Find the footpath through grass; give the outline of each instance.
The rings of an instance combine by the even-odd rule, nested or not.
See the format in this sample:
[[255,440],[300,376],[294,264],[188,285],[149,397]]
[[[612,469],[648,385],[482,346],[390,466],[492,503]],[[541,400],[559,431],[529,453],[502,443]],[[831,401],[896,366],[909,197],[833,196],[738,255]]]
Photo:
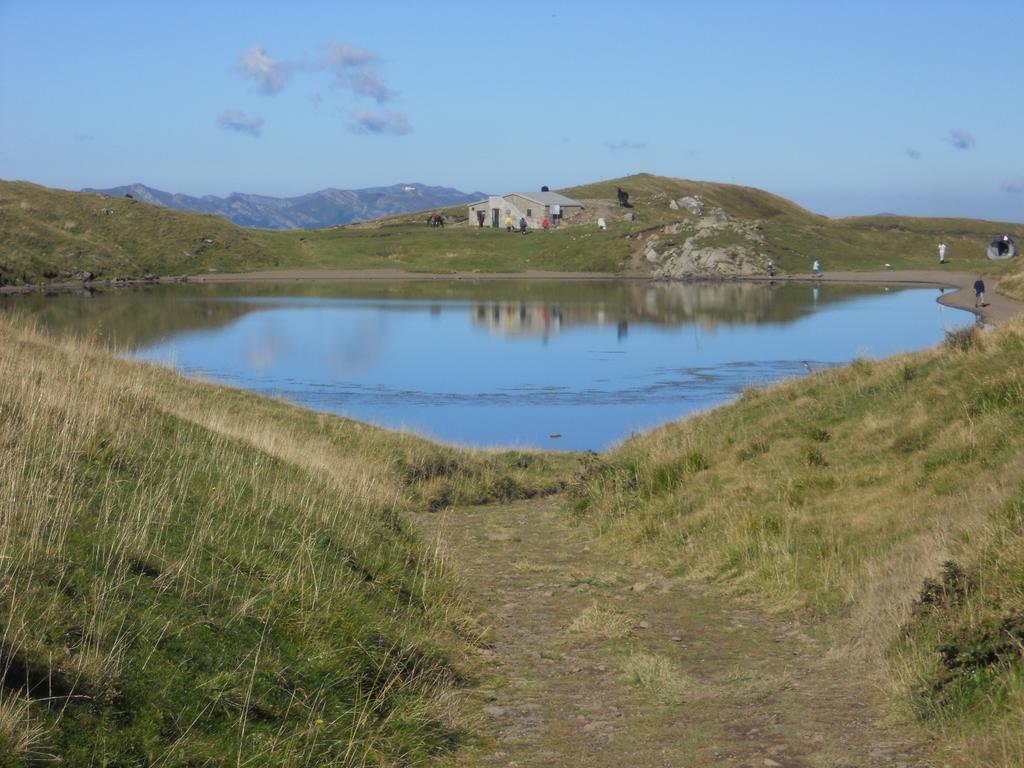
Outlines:
[[607,456],[595,457],[570,490],[572,513],[610,548],[630,552],[674,574],[721,581],[772,609],[817,618],[833,631],[835,647],[874,660],[883,671],[879,680],[933,731],[958,764],[1014,767],[1024,763],[1024,481],[1024,325],[1019,320],[991,332],[960,331],[943,347],[878,362],[862,361],[763,390],[749,390],[736,403],[632,439]]
[[454,691],[462,680],[457,657],[479,632],[462,608],[443,563],[408,530],[406,516],[411,509],[512,499],[551,491],[573,459],[520,452],[470,453],[189,380],[161,368],[122,361],[80,342],[56,341],[0,316],[0,635],[0,762],[6,765],[48,764],[55,758],[68,765],[415,765],[455,747],[464,732]]

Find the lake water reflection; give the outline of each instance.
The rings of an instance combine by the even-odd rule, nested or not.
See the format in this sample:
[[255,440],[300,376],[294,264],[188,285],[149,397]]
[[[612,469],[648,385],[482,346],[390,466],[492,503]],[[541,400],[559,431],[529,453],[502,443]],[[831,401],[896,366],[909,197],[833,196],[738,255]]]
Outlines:
[[600,449],[638,431],[729,400],[743,387],[805,374],[805,362],[817,369],[863,356],[879,357],[936,344],[948,328],[972,322],[970,315],[936,305],[937,290],[828,285],[772,285],[751,283],[655,284],[640,282],[424,282],[396,284],[282,284],[161,286],[80,296],[19,297],[0,306],[34,315],[46,326],[110,339],[126,348],[130,357],[174,365],[183,372],[358,419],[423,433],[447,441],[477,445],[522,445],[564,449]]

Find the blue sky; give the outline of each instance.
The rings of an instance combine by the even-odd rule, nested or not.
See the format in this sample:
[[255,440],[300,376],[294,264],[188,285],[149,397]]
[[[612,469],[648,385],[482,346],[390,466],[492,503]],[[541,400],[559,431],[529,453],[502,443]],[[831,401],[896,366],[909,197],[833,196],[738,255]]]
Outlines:
[[188,194],[258,193],[289,196],[327,187],[353,188],[413,181],[491,192],[565,186],[642,171],[762,187],[829,215],[887,212],[1024,220],[1024,71],[1017,39],[1024,24],[1023,2],[599,2],[525,3],[301,2],[0,0],[0,176],[72,189],[137,182]]

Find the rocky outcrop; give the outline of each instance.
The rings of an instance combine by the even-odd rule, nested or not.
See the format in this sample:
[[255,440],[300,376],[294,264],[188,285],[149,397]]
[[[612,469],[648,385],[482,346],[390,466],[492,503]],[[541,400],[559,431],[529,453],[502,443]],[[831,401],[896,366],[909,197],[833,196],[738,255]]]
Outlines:
[[[654,278],[673,279],[701,276],[726,277],[763,273],[766,260],[761,251],[764,241],[758,222],[733,218],[722,208],[716,207],[696,221],[685,219],[665,225],[660,232],[650,235],[641,246],[644,259],[654,270]],[[703,215],[703,201],[694,197],[673,200],[678,209],[682,207],[696,215]]]

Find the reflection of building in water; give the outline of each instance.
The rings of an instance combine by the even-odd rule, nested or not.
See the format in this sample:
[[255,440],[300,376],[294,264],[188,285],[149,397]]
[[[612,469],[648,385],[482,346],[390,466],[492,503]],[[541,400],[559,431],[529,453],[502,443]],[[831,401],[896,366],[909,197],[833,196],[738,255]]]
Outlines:
[[473,324],[487,327],[490,331],[512,335],[540,335],[547,336],[561,331],[564,318],[562,310],[559,305],[546,303],[504,302],[487,302],[472,304],[471,317]]
[[525,336],[549,336],[567,327],[590,325],[614,325],[620,342],[628,337],[630,325],[694,325],[708,331],[723,326],[770,322],[786,322],[808,315],[816,305],[880,290],[853,286],[831,286],[825,290],[813,285],[809,296],[804,285],[781,287],[764,283],[747,282],[651,283],[632,282],[605,289],[601,296],[584,295],[553,301],[535,300],[527,302],[479,302],[471,305],[471,317],[475,325],[485,326],[493,332]]

